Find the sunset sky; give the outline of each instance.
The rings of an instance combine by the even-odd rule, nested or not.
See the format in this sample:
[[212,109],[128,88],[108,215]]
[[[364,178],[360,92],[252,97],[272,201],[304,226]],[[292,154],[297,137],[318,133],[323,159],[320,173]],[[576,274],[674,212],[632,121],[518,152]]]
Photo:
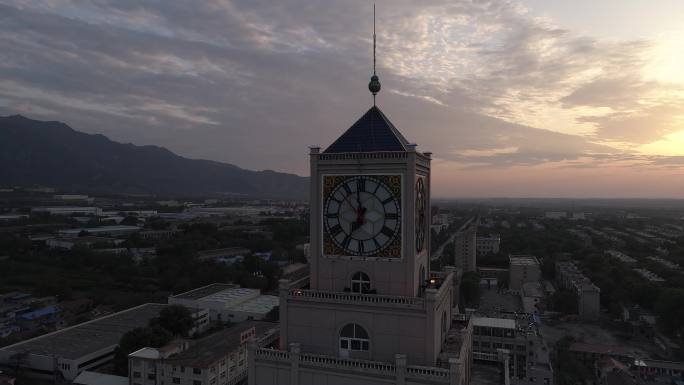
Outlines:
[[[599,0],[441,1],[381,0],[377,1],[378,71],[383,88],[377,103],[407,138],[433,154],[433,197],[684,197],[684,0]],[[183,156],[229,162],[248,169],[271,169],[307,175],[309,145],[327,146],[373,104],[367,86],[372,69],[372,2],[320,0],[155,0],[0,0],[0,115],[21,114],[34,119],[63,121],[79,131],[104,134],[117,141],[164,146]]]

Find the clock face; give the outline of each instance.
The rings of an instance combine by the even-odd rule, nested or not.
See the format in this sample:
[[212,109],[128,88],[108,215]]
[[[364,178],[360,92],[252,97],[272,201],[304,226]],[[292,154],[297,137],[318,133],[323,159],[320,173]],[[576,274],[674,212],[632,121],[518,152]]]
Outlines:
[[401,257],[401,177],[397,175],[361,175],[357,176],[324,176],[323,228],[324,254],[332,255],[386,257]]
[[423,249],[425,244],[426,226],[426,212],[427,200],[425,192],[425,188],[423,178],[418,178],[416,185],[416,196],[415,209],[416,221],[415,225],[416,237],[416,252],[421,252]]

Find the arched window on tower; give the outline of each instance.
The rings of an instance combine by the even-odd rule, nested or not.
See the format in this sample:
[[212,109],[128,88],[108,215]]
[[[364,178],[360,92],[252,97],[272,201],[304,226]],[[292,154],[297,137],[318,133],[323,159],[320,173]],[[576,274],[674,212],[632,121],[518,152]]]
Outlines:
[[339,344],[341,356],[348,357],[350,351],[369,351],[369,336],[366,330],[358,324],[351,323],[343,327],[340,333]]
[[357,293],[366,293],[370,292],[371,288],[371,284],[370,277],[366,273],[362,272],[358,272],[353,275],[351,282],[351,291]]

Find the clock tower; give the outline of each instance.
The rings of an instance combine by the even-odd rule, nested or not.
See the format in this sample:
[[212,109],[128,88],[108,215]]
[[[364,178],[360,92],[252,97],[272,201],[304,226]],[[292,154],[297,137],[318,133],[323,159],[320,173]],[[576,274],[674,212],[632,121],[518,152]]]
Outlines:
[[421,296],[428,277],[429,265],[429,236],[427,220],[429,211],[430,155],[417,151],[416,145],[409,143],[375,104],[330,146],[322,152],[317,148],[312,148],[310,153],[311,179],[310,207],[311,213],[311,281],[311,289],[353,293],[407,296]]
[[445,348],[448,335],[451,331],[453,307],[456,289],[454,272],[430,272],[430,236],[428,224],[430,209],[430,153],[421,152],[404,137],[374,102],[381,86],[375,69],[369,84],[374,104],[335,141],[322,151],[318,146],[310,148],[310,282],[309,288],[291,287],[289,281],[280,281],[280,350],[258,348],[250,344],[249,385],[346,384],[467,384],[470,374],[469,338],[459,337],[465,350],[458,352]]

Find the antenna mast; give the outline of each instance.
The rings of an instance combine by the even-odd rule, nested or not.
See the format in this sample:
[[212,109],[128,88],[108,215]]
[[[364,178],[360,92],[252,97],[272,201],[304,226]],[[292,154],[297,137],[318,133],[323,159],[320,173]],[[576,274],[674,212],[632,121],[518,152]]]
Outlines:
[[375,2],[373,5],[373,75],[376,75],[376,9]]
[[381,87],[378,77],[376,73],[376,25],[375,6],[375,2],[373,5],[373,74],[369,83],[368,87],[373,96],[373,101],[374,107],[376,104],[376,94],[380,91]]

